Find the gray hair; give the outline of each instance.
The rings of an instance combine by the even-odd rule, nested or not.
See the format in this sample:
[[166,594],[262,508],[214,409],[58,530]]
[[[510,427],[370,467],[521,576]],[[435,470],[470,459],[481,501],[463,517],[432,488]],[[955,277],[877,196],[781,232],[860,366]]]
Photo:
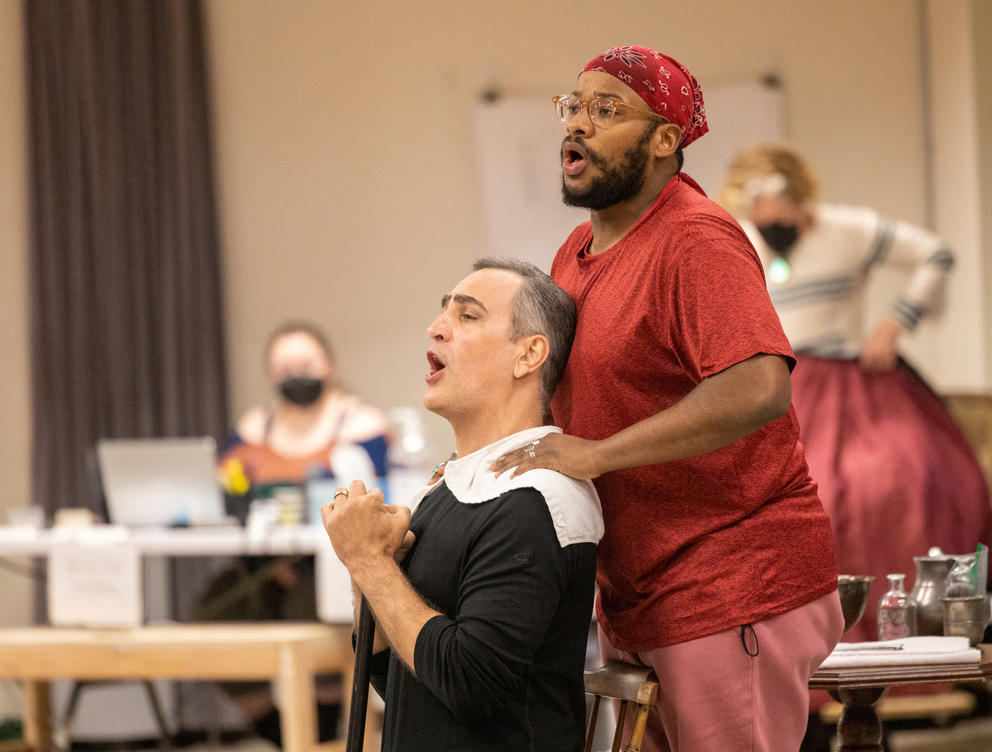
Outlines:
[[514,272],[523,279],[512,303],[510,338],[516,340],[522,337],[537,334],[544,336],[549,341],[549,356],[541,368],[541,395],[543,404],[546,409],[564,372],[573,342],[577,319],[576,307],[568,294],[552,280],[550,276],[532,264],[518,259],[487,257],[477,260],[473,265],[473,270],[498,269]]

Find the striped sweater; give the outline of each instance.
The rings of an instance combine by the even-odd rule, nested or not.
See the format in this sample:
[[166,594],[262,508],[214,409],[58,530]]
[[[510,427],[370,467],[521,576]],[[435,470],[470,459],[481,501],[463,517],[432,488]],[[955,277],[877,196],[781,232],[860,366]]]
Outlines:
[[952,254],[940,238],[918,227],[886,218],[871,209],[821,203],[814,208],[815,221],[788,253],[789,277],[778,282],[768,272],[775,255],[767,246],[754,225],[744,219],[741,224],[758,253],[765,268],[770,295],[793,349],[824,357],[857,357],[870,322],[865,321],[864,301],[867,281],[873,269],[882,264],[904,268],[910,272],[908,282],[891,305],[891,313],[907,331],[914,329],[921,318],[939,303],[953,260]]

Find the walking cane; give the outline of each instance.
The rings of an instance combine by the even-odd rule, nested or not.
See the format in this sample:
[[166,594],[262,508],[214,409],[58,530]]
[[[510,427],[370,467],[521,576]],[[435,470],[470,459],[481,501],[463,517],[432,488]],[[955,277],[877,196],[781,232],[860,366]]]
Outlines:
[[369,680],[369,665],[372,655],[375,626],[374,616],[364,595],[361,602],[355,651],[355,661],[351,702],[345,752],[362,752],[364,739],[367,711]]

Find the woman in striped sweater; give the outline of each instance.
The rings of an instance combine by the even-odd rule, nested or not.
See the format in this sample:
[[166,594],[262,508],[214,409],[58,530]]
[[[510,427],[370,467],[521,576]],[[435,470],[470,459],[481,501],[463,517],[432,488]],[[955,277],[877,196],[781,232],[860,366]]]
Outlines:
[[[719,200],[740,220],[763,262],[770,295],[799,362],[792,375],[793,398],[808,462],[835,531],[839,572],[876,576],[864,618],[844,637],[847,641],[876,640],[876,604],[886,588],[886,573],[914,571],[913,556],[925,555],[933,545],[948,553],[965,553],[992,539],[992,510],[983,474],[970,446],[937,395],[899,355],[898,340],[938,306],[954,258],[941,239],[920,228],[884,217],[874,210],[819,202],[817,181],[806,161],[793,150],[778,146],[759,146],[737,154],[731,165]],[[873,272],[884,264],[908,270],[908,281],[878,321],[867,321],[864,297]]]

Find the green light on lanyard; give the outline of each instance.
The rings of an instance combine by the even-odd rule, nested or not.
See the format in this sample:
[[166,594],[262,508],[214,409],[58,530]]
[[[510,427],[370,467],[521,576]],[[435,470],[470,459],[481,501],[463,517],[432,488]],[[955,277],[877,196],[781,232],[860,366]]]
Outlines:
[[782,284],[788,280],[791,274],[791,270],[787,261],[782,256],[776,256],[771,262],[769,268],[769,277],[771,281],[777,284]]

